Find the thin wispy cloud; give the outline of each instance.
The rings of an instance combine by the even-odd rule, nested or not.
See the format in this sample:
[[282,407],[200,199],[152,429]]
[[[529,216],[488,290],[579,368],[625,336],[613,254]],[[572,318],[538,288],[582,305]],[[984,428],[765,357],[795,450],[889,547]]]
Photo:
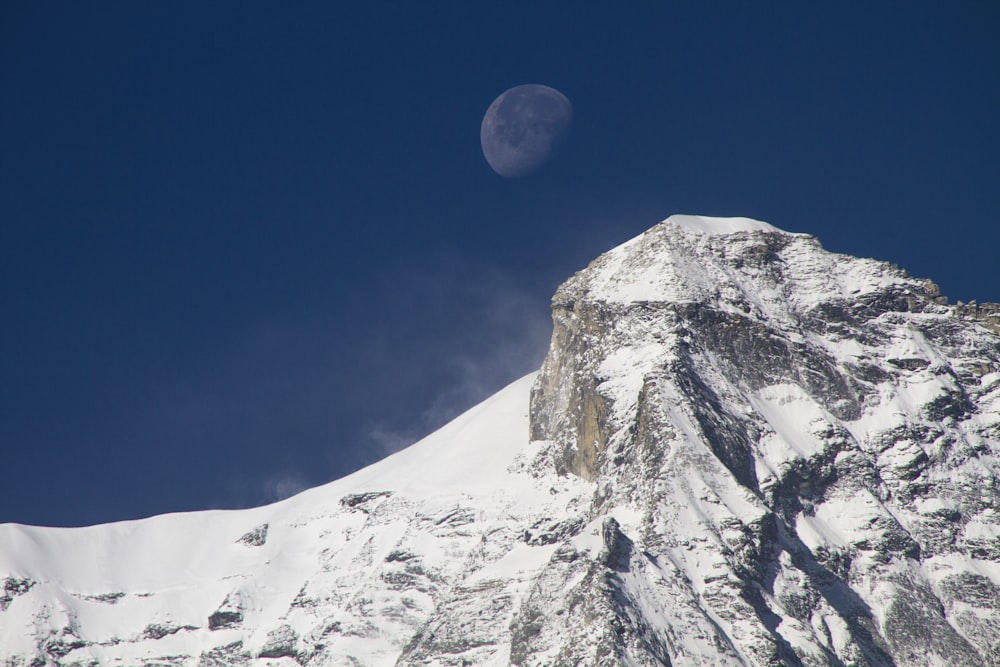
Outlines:
[[[334,303],[325,312],[258,323],[238,332],[196,375],[165,388],[152,403],[134,440],[147,451],[171,451],[171,461],[200,460],[189,473],[198,476],[197,483],[216,486],[214,507],[237,507],[275,502],[309,487],[333,480],[413,443],[518,378],[538,368],[547,350],[551,329],[548,299],[551,288],[527,285],[511,272],[475,264],[458,257],[445,255],[423,265],[408,266],[381,278],[380,295],[361,315],[347,315]],[[379,307],[396,315],[401,309],[413,325],[403,330],[385,326]]]
[[459,300],[466,306],[460,319],[445,327],[447,339],[438,341],[421,358],[413,360],[414,365],[432,366],[442,378],[433,394],[423,396],[423,404],[416,413],[409,415],[409,423],[401,424],[395,414],[368,425],[366,436],[372,449],[381,457],[409,445],[525,374],[537,369],[544,357],[552,331],[547,300],[530,291],[510,273],[493,267],[472,267],[462,261],[453,259],[444,266],[438,265],[435,271],[407,275],[417,294],[423,294],[441,304]]
[[265,480],[262,491],[264,502],[276,502],[292,496],[310,487],[308,482],[298,476],[290,475],[282,475]]

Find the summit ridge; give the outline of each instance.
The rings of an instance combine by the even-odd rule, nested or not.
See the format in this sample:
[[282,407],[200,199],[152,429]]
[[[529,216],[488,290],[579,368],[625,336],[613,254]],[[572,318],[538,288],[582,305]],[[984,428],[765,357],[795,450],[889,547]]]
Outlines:
[[670,224],[692,232],[716,235],[758,231],[791,234],[766,222],[744,217],[720,217],[695,215],[675,214],[664,221],[664,224]]

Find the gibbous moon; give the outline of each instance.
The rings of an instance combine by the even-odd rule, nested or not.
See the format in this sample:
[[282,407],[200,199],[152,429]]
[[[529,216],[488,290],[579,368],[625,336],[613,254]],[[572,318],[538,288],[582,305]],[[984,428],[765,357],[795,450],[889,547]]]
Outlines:
[[546,161],[568,133],[572,122],[572,104],[561,92],[547,86],[536,84],[526,84],[509,89],[496,98],[486,112],[481,125],[481,143],[484,156],[495,172],[507,178],[523,176],[533,171]]

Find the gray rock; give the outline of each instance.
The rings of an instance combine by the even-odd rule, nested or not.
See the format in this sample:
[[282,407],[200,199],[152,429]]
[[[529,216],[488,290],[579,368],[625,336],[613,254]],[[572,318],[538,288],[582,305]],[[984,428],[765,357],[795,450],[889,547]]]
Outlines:
[[261,546],[266,543],[268,534],[269,524],[265,523],[256,527],[239,538],[238,542],[247,546]]
[[290,625],[285,624],[268,632],[267,641],[258,653],[258,657],[263,658],[276,658],[289,657],[297,660],[299,656],[298,646],[299,640],[299,636]]

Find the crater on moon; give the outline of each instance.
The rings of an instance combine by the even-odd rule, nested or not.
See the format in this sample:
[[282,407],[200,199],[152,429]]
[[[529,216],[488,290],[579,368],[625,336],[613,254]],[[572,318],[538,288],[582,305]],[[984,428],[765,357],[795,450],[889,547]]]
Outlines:
[[481,143],[484,156],[495,172],[504,177],[516,177],[525,175],[533,171],[546,161],[568,133],[572,122],[572,105],[562,93],[548,86],[537,84],[526,84],[509,89],[496,98],[486,112],[481,125]]

